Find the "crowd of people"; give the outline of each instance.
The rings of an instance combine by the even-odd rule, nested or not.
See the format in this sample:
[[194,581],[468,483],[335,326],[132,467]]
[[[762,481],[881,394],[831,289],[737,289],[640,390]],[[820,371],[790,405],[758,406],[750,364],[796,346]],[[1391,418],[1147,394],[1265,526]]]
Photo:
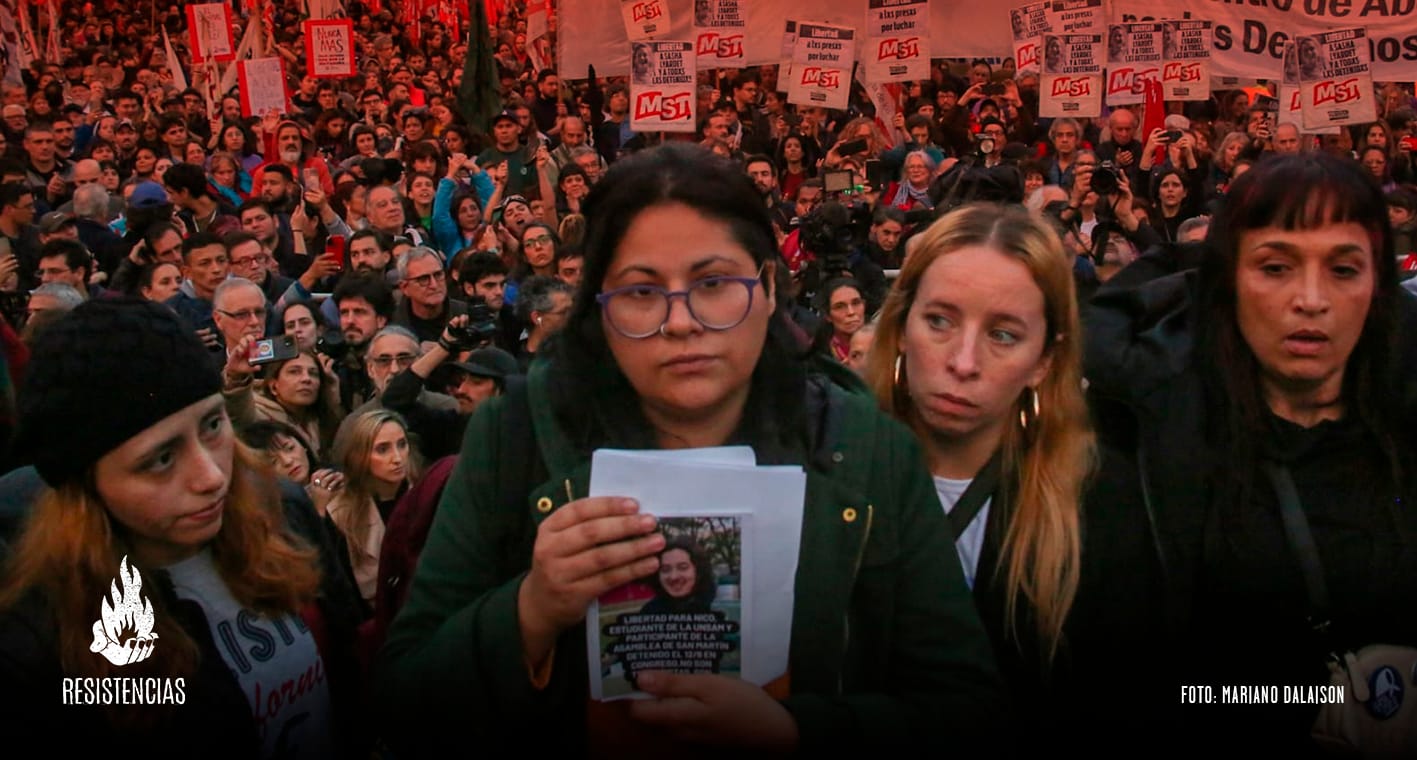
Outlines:
[[[273,3],[263,44],[291,73],[291,112],[244,115],[240,94],[176,88],[162,37],[186,40],[183,8],[131,9],[106,0],[60,3],[63,61],[36,63],[0,87],[0,430],[8,439],[0,488],[0,675],[7,737],[78,749],[265,757],[418,757],[473,743],[597,755],[714,745],[781,753],[893,748],[1020,754],[1060,747],[1170,751],[1232,747],[1301,754],[1362,737],[1319,728],[1345,707],[1416,726],[1417,669],[1417,331],[1417,164],[1413,85],[1379,83],[1380,120],[1316,136],[1276,120],[1272,101],[1254,88],[1167,106],[1163,121],[1123,106],[1095,119],[1039,119],[1038,78],[985,60],[935,60],[930,79],[902,85],[899,113],[883,120],[860,87],[845,112],[788,104],[773,66],[700,73],[695,135],[635,132],[625,77],[556,70],[554,8],[547,36],[528,42],[526,5],[503,2],[489,25],[500,101],[484,125],[459,95],[469,41],[435,3],[422,18],[391,4],[352,3],[359,76],[316,80],[304,68],[300,2]],[[589,703],[584,625],[590,602],[628,582],[663,583],[670,559],[693,570],[695,598],[712,599],[721,572],[671,542],[634,500],[588,496],[591,454],[598,448],[677,449],[751,445],[760,464],[801,466],[809,474],[797,578],[793,606],[789,672],[766,687],[715,674],[641,673],[644,701]],[[60,679],[184,678],[185,704],[68,706],[55,699]],[[1183,687],[1319,686],[1349,683],[1348,704],[1187,704]],[[141,574],[147,620],[106,621],[131,568]],[[1362,654],[1379,643],[1409,654],[1385,681]]]

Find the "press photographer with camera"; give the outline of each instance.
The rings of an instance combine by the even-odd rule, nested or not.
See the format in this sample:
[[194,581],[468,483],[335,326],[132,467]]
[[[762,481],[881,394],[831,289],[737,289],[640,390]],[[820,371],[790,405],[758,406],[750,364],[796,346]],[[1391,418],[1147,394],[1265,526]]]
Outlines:
[[[495,328],[489,321],[487,307],[483,304],[481,313],[456,317],[449,322],[438,342],[416,358],[409,367],[388,378],[381,397],[382,407],[402,414],[408,422],[409,429],[419,439],[422,452],[431,461],[459,451],[467,421],[481,402],[503,391],[506,376],[518,373],[517,361],[508,353],[488,345]],[[456,409],[434,404],[429,389],[453,398],[456,402]]]

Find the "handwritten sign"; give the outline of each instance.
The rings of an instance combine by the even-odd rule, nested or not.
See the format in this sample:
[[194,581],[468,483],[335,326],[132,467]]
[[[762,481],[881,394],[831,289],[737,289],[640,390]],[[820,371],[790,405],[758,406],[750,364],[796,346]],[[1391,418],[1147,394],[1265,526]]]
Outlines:
[[191,63],[200,65],[208,60],[218,62],[229,62],[235,59],[236,47],[232,32],[231,6],[222,2],[187,5],[188,26],[190,39]]
[[346,78],[356,75],[352,19],[336,20],[309,20],[304,23],[307,71],[315,79],[329,78]]
[[291,112],[283,62],[279,56],[237,61],[239,90],[244,117],[259,117],[272,110],[282,114]]

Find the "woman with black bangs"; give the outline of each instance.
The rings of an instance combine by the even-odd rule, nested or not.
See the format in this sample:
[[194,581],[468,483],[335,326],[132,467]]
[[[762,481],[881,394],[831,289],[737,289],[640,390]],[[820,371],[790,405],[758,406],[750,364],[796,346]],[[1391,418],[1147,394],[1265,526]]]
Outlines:
[[[996,741],[1003,711],[998,676],[919,449],[908,430],[887,417],[848,370],[802,358],[778,293],[778,257],[771,223],[742,169],[693,145],[668,145],[616,162],[586,201],[585,273],[565,328],[540,351],[523,388],[482,403],[468,425],[465,446],[424,549],[407,603],[395,621],[383,653],[381,694],[394,747],[411,757],[470,734],[498,746],[537,737],[538,751],[597,755],[614,745],[692,752],[707,744],[810,755],[849,748],[914,748],[942,741],[963,752]],[[636,502],[615,498],[587,498],[591,453],[598,448],[675,449],[732,445],[752,445],[758,463],[802,466],[808,474],[788,674],[765,688],[723,675],[646,673],[637,684],[655,699],[589,704],[584,617],[589,603],[605,592],[659,571],[667,540]]]
[[[1277,755],[1314,751],[1309,734],[1319,707],[1311,704],[1177,707],[1181,684],[1228,685],[1328,685],[1327,656],[1377,644],[1417,646],[1417,478],[1417,385],[1412,378],[1417,301],[1399,288],[1383,196],[1358,165],[1325,155],[1267,159],[1235,181],[1204,245],[1152,251],[1102,286],[1086,317],[1086,372],[1104,455],[1101,477],[1086,501],[1084,565],[1073,643],[1092,671],[1099,695],[1127,683],[1128,699],[1113,719],[1139,734],[1181,737],[1196,748],[1253,744]],[[1326,595],[1308,581],[1316,576],[1326,581]]]

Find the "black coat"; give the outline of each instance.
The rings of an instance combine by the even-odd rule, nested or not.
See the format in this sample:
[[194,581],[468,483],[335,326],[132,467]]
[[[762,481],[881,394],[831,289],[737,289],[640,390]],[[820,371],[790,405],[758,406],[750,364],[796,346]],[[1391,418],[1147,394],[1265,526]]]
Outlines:
[[[1213,404],[1208,403],[1202,373],[1211,357],[1196,356],[1198,272],[1199,247],[1169,247],[1149,253],[1102,286],[1087,312],[1085,373],[1102,455],[1101,469],[1084,500],[1084,538],[1081,586],[1068,628],[1072,662],[1093,696],[1081,699],[1091,709],[1104,704],[1119,747],[1130,738],[1166,736],[1176,750],[1213,749],[1239,742],[1287,752],[1311,752],[1307,734],[1318,707],[1191,706],[1180,703],[1181,685],[1212,685],[1218,700],[1224,685],[1298,685],[1327,682],[1322,648],[1304,620],[1309,607],[1295,556],[1285,540],[1273,491],[1261,477],[1246,498],[1232,498],[1217,485],[1246,477],[1234,467],[1234,453],[1214,445]],[[1269,458],[1289,463],[1314,530],[1334,598],[1337,646],[1357,648],[1370,643],[1417,645],[1417,616],[1411,603],[1395,604],[1393,594],[1417,597],[1417,514],[1413,511],[1411,467],[1404,482],[1393,482],[1373,438],[1356,418],[1305,430],[1274,418],[1271,437],[1257,443]],[[1417,321],[1417,298],[1400,297],[1409,367]],[[1417,408],[1417,385],[1408,380],[1399,408],[1409,420]],[[1394,491],[1406,495],[1406,509],[1383,511]],[[1303,436],[1315,442],[1289,454],[1279,449]]]

